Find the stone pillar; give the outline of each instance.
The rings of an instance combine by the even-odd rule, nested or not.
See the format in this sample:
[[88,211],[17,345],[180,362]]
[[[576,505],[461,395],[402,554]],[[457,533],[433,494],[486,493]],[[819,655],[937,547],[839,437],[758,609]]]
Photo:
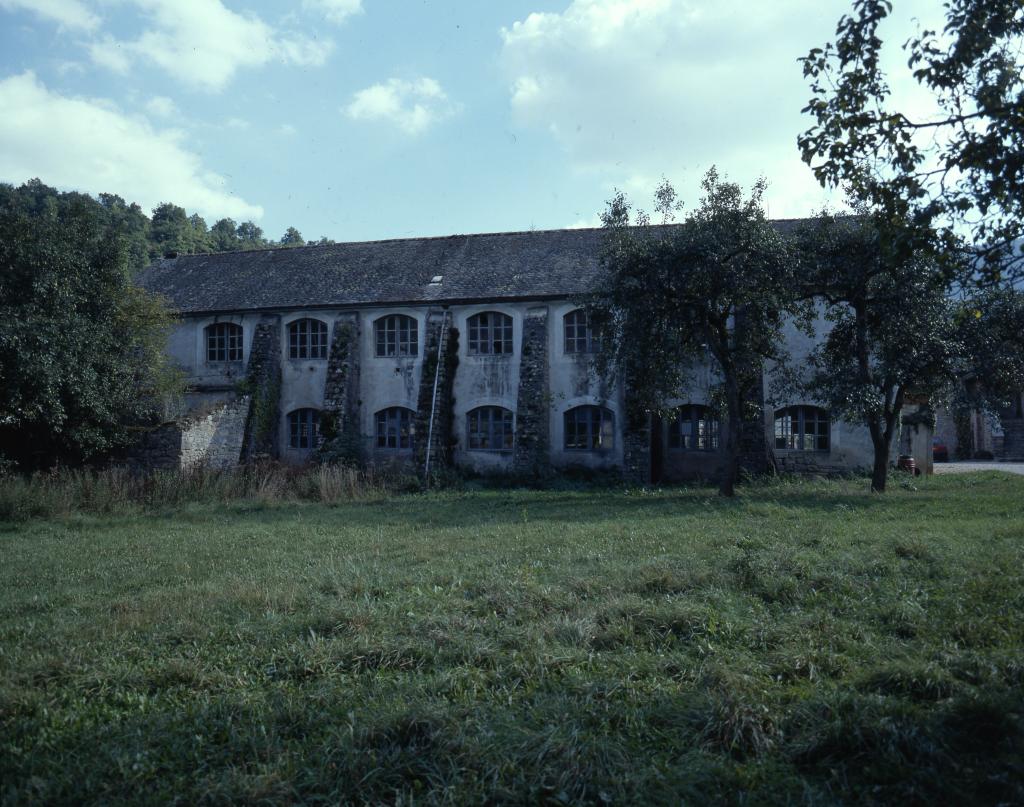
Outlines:
[[517,401],[513,466],[516,473],[524,474],[544,475],[550,467],[550,389],[549,382],[550,364],[548,344],[548,307],[536,307],[528,310],[524,318],[520,350],[520,374]]
[[774,450],[770,441],[765,415],[765,378],[762,370],[758,372],[757,380],[744,398],[744,408],[748,415],[742,422],[739,443],[739,466],[742,473],[753,475],[763,475],[774,469]]
[[363,457],[363,449],[359,418],[360,396],[360,322],[358,312],[340,314],[334,323],[326,375],[323,405],[321,412],[319,441],[317,447],[317,458],[322,460],[361,464]]
[[431,471],[450,465],[452,456],[452,445],[454,406],[452,391],[458,360],[458,331],[452,327],[450,314],[441,308],[428,311],[424,351],[415,424],[415,462],[420,473],[425,471],[429,454]]
[[[636,484],[648,484],[651,480],[651,417],[649,413],[639,413],[629,414],[630,407],[627,400],[623,437],[624,446],[622,471],[624,479]],[[627,389],[627,399],[629,394]]]
[[245,383],[250,400],[241,455],[242,462],[249,462],[261,458],[276,458],[278,454],[278,426],[280,418],[279,404],[281,384],[280,316],[270,315],[263,317],[256,326],[250,351]]

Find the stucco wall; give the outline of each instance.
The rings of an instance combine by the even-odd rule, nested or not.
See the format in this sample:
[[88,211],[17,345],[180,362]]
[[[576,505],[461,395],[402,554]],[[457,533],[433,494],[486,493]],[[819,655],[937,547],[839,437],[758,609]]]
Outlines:
[[[451,324],[459,333],[457,369],[452,388],[453,461],[483,471],[513,469],[514,452],[468,450],[467,413],[478,406],[499,406],[518,413],[521,381],[523,326],[528,312],[546,310],[548,379],[547,414],[549,460],[552,467],[582,466],[593,469],[619,467],[623,462],[625,411],[622,391],[599,380],[591,366],[591,356],[565,353],[564,316],[577,308],[572,302],[482,304],[450,306]],[[416,411],[427,345],[427,307],[365,307],[356,312],[317,308],[287,312],[279,317],[281,378],[278,413],[280,457],[296,463],[308,460],[312,450],[290,449],[287,414],[301,408],[323,409],[328,359],[289,359],[288,324],[304,317],[319,319],[331,329],[339,316],[356,317],[360,333],[355,358],[359,365],[354,416],[366,458],[376,462],[408,461],[412,452],[377,449],[374,436],[376,412],[396,405]],[[185,371],[192,386],[209,402],[234,397],[250,356],[254,330],[265,314],[186,318],[173,332],[168,350]],[[832,421],[829,452],[776,452],[783,466],[808,470],[838,470],[870,466],[873,451],[865,428]],[[564,413],[573,406],[597,404],[611,409],[615,420],[615,446],[597,453],[564,449]],[[497,310],[512,317],[514,352],[510,355],[470,356],[467,321],[474,313]],[[414,357],[377,357],[374,327],[380,316],[402,313],[417,320],[419,353]],[[723,461],[719,452],[688,452],[667,448],[668,419],[661,424],[664,479],[714,476]],[[243,361],[228,363],[207,363],[204,327],[223,320],[243,326]],[[773,374],[770,367],[765,375],[765,434],[772,438],[775,408],[817,402],[796,397],[773,396]],[[707,404],[715,379],[708,368],[696,369],[691,387],[678,403]],[[789,324],[784,335],[796,365],[811,351],[815,341]],[[202,445],[210,426],[199,424],[193,441]],[[201,401],[193,395],[189,408],[194,412]],[[820,318],[818,325],[822,332],[829,324]],[[202,452],[189,447],[190,456]]]

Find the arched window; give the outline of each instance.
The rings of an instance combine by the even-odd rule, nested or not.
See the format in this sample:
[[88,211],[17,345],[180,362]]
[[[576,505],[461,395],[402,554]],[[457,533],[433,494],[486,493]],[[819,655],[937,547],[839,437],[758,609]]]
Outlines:
[[288,413],[289,439],[289,447],[293,449],[311,449],[316,447],[319,430],[320,411],[310,408],[301,408]]
[[614,447],[614,415],[609,409],[592,405],[584,405],[566,411],[564,415],[564,439],[565,449],[587,451],[606,450]]
[[306,318],[291,322],[288,327],[289,333],[289,356],[293,359],[326,359],[328,354],[328,331],[326,323],[316,319]]
[[830,416],[828,411],[814,406],[800,405],[783,408],[776,411],[774,424],[775,438],[775,448],[785,450],[812,451],[829,451],[830,441]]
[[413,448],[415,427],[414,422],[415,413],[411,410],[401,407],[393,407],[376,412],[376,445],[377,449],[398,450],[409,449]]
[[513,350],[513,321],[511,316],[498,312],[480,312],[468,318],[468,351],[470,355],[494,355],[511,354]]
[[669,425],[668,442],[669,448],[691,451],[718,451],[720,439],[720,423],[708,407],[701,405],[684,405],[678,409],[676,417]]
[[593,353],[600,352],[602,348],[602,341],[600,337],[590,325],[586,311],[582,309],[577,309],[565,315],[564,322],[565,353]]
[[418,329],[416,320],[406,315],[388,315],[375,321],[376,353],[377,357],[410,357],[418,355]]
[[485,451],[508,451],[512,449],[514,440],[513,413],[505,408],[493,406],[485,406],[474,409],[467,413],[467,429],[469,449]]
[[243,356],[242,346],[243,338],[243,328],[235,323],[223,322],[212,324],[206,328],[207,360],[213,362],[241,361]]

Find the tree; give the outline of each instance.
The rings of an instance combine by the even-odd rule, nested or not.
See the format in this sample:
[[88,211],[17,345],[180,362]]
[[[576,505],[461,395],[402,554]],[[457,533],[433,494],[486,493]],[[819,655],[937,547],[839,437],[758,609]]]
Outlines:
[[33,209],[31,198],[39,188],[0,186],[0,443],[4,456],[24,467],[46,466],[58,462],[81,462],[103,454],[129,442],[127,427],[151,417],[156,406],[176,385],[176,374],[170,367],[164,349],[171,318],[164,306],[132,283],[126,241],[105,218],[104,207],[89,196],[53,193],[44,209]]
[[[655,227],[641,214],[636,226],[630,227],[629,205],[621,194],[612,199],[603,218],[609,234],[605,255],[606,278],[588,305],[595,325],[603,335],[606,348],[597,361],[600,373],[625,378],[631,420],[646,411],[664,411],[685,389],[692,368],[710,361],[720,377],[727,424],[724,437],[727,467],[720,481],[720,494],[731,497],[739,472],[741,431],[744,421],[760,417],[747,406],[761,384],[764,361],[784,362],[782,332],[786,319],[804,311],[793,295],[794,267],[790,246],[766,218],[761,199],[767,183],[760,179],[745,200],[739,185],[720,180],[715,168],[704,176],[702,204],[678,227]],[[666,181],[658,191],[657,207],[666,222],[675,208],[675,191]],[[762,425],[759,449],[765,451]]]
[[885,492],[892,444],[899,432],[902,407],[910,392],[936,400],[955,382],[963,366],[964,353],[956,323],[956,303],[950,298],[948,275],[934,255],[922,250],[905,255],[903,242],[886,229],[877,227],[871,216],[836,216],[824,214],[800,230],[796,237],[802,259],[800,294],[824,307],[824,317],[832,327],[809,357],[810,373],[790,376],[787,381],[827,404],[833,412],[848,421],[866,426],[873,444],[872,492]]
[[929,92],[937,109],[933,117],[919,118],[895,107],[880,56],[884,45],[878,29],[891,12],[890,0],[854,0],[853,12],[839,20],[835,42],[813,50],[802,59],[804,75],[810,78],[813,96],[804,111],[812,115],[816,123],[798,138],[803,157],[823,186],[845,187],[853,198],[869,207],[880,221],[897,222],[910,250],[925,240],[943,245],[947,256],[959,250],[961,237],[967,237],[976,262],[955,264],[994,282],[1024,271],[1021,236],[1024,232],[1024,5],[1018,0],[947,0],[942,34],[926,30],[904,43],[908,67],[917,83]]
[[113,230],[125,237],[131,269],[138,272],[149,263],[150,221],[140,206],[134,203],[128,205],[122,197],[114,194],[99,193],[99,202],[106,212],[108,220]]
[[190,253],[193,240],[192,229],[185,209],[174,204],[165,202],[157,206],[153,211],[151,222],[151,236],[150,259],[157,259],[172,253]]
[[189,247],[188,251],[190,254],[210,252],[211,250],[210,234],[205,220],[197,214],[194,214],[189,217]]
[[236,232],[238,240],[238,248],[245,250],[266,248],[266,242],[263,237],[263,230],[250,220],[238,225]]
[[215,223],[211,229],[209,235],[212,251],[217,252],[222,252],[235,250],[240,248],[237,233],[237,225],[231,218],[222,218]]
[[1024,290],[1005,287],[978,290],[962,301],[957,310],[958,337],[964,348],[962,378],[968,383],[958,386],[953,400],[960,397],[963,405],[997,411],[1011,407],[1013,402],[1024,390]]
[[287,247],[302,246],[306,243],[301,234],[295,227],[289,227],[280,240],[280,246]]

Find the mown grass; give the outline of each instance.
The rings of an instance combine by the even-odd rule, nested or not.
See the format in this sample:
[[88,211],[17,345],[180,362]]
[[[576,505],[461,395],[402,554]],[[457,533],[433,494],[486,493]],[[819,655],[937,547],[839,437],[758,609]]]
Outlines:
[[230,502],[151,506],[136,513],[82,514],[10,523],[0,531],[0,794],[5,803],[229,802],[498,803],[1022,803],[1024,797],[1024,478],[987,474],[934,479],[872,497],[860,481],[748,485],[736,501],[720,501],[709,489],[418,493],[343,504]]

